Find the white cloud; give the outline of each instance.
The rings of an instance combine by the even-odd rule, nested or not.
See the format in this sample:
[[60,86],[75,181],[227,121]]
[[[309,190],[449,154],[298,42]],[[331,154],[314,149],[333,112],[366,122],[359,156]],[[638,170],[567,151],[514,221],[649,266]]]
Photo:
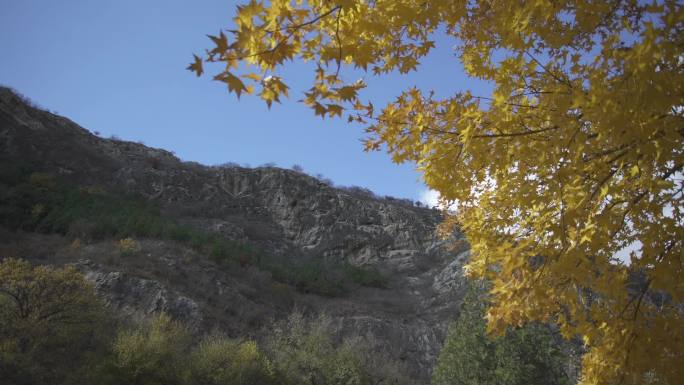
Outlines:
[[427,190],[423,190],[420,194],[420,198],[419,200],[427,206],[429,207],[438,206],[439,204],[439,194],[437,191],[430,189],[425,189]]
[[[428,207],[436,207],[440,209],[445,209],[439,202],[440,196],[439,192],[435,190],[430,189],[426,189],[421,191],[419,200]],[[448,206],[447,208],[452,214],[456,212],[456,205],[455,203]]]

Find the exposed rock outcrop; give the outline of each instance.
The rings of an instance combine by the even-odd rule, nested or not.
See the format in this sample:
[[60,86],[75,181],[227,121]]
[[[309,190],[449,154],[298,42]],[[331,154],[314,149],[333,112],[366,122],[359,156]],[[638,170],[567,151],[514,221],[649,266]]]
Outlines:
[[179,320],[192,329],[196,329],[202,324],[202,316],[198,304],[193,300],[168,289],[157,281],[134,277],[124,272],[104,272],[92,269],[88,262],[80,264],[87,279],[93,282],[98,293],[112,310],[124,316],[134,316],[142,312],[145,316],[160,312],[164,312]]

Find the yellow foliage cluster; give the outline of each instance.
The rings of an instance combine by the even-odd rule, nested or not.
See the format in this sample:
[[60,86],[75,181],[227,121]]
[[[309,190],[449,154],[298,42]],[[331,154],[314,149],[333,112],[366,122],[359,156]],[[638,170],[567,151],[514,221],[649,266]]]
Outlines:
[[139,250],[140,249],[140,245],[139,244],[135,239],[128,237],[129,238],[124,238],[120,240],[119,239],[118,245],[119,249],[122,254],[130,254],[135,252]]
[[72,325],[92,318],[98,304],[92,285],[84,279],[82,274],[72,267],[60,268],[54,268],[46,266],[33,266],[24,260],[12,258],[0,258],[0,316],[9,317],[9,321],[1,318],[0,321],[7,321],[9,326],[16,328],[26,328],[43,332],[49,332],[48,324],[61,325]]
[[75,251],[80,250],[83,244],[80,238],[75,238],[70,245],[70,248]]
[[94,330],[95,325],[101,325],[103,312],[102,303],[97,299],[94,286],[78,271],[72,266],[63,267],[35,266],[24,260],[0,257],[0,384],[51,384],[82,383],[74,380],[84,373],[84,367],[100,337]]
[[[215,77],[237,94],[256,92],[269,106],[289,89],[284,79],[272,74],[287,60],[311,61],[317,65],[314,81],[302,100],[320,116],[340,116],[346,111],[349,120],[368,124],[367,149],[386,148],[396,162],[414,161],[423,172],[425,182],[456,208],[444,224],[446,230],[458,225],[465,231],[473,251],[467,274],[492,281],[492,305],[487,316],[491,332],[501,332],[508,326],[536,320],[557,322],[565,337],[582,336],[589,351],[583,359],[582,384],[679,383],[684,376],[683,254],[684,224],[682,199],[684,156],[684,7],[675,0],[646,1],[624,0],[505,1],[411,0],[273,0],[267,3],[253,0],[237,9],[234,30],[211,37],[215,46],[188,68],[201,75],[203,62],[223,62],[226,68]],[[494,83],[492,95],[478,95],[462,89],[443,99],[417,89],[408,89],[379,111],[358,98],[364,82],[342,83],[339,71],[352,67],[378,74],[413,71],[435,45],[432,38],[439,27],[452,37],[467,75]],[[631,250],[628,263],[616,257]]]

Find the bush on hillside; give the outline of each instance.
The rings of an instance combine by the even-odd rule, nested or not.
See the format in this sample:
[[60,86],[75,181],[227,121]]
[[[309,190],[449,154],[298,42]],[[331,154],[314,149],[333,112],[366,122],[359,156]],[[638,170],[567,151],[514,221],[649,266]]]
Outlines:
[[477,284],[471,283],[461,306],[458,319],[451,324],[433,376],[433,385],[449,385],[453,384],[474,385],[569,385],[570,383],[564,369],[568,362],[568,358],[562,351],[548,327],[544,325],[530,325],[516,329],[510,329],[503,337],[493,338],[487,335],[486,330],[485,312],[487,307],[486,297]]
[[189,333],[183,325],[164,314],[159,314],[141,323],[137,327],[127,330],[120,331],[113,343],[113,364],[110,368],[110,376],[115,379],[117,383],[124,383],[134,385],[181,385],[183,376],[188,367],[185,357],[189,352],[191,340]]
[[25,261],[11,258],[0,260],[0,379],[3,384],[12,385],[78,383],[79,379],[87,374],[89,367],[105,349],[107,330],[105,323],[104,310],[97,298],[93,286],[74,268],[54,268],[43,266],[34,267]]
[[412,383],[404,367],[382,352],[374,351],[370,338],[355,336],[339,340],[337,331],[329,317],[321,315],[315,318],[307,318],[295,311],[288,318],[273,326],[266,342],[266,348],[274,364],[276,372],[285,384],[366,385],[400,385]]
[[275,374],[270,361],[254,341],[244,341],[232,340],[219,335],[213,335],[205,338],[192,352],[186,378],[186,385],[222,385],[226,384],[237,385],[262,385],[275,384]]
[[324,316],[309,320],[297,312],[266,331],[265,344],[261,347],[254,341],[235,340],[216,334],[197,338],[181,323],[164,314],[158,314],[136,322],[105,322],[106,313],[96,298],[93,288],[80,273],[71,268],[59,269],[32,266],[24,261],[13,259],[0,260],[0,375],[3,385],[74,384],[89,383],[107,385],[123,384],[140,385],[200,385],[225,384],[242,385],[297,384],[354,385],[401,385],[411,383],[403,366],[375,348],[371,338],[356,336],[340,340],[331,318]]

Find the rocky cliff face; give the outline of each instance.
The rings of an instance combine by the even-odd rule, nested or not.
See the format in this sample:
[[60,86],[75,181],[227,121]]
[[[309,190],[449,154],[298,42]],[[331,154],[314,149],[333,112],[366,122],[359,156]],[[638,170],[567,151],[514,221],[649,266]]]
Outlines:
[[[449,320],[455,316],[462,281],[460,270],[467,250],[449,250],[434,233],[441,216],[437,211],[335,188],[305,174],[278,168],[209,167],[181,161],[169,152],[130,142],[99,138],[65,118],[31,107],[9,89],[0,88],[0,162],[23,162],[81,185],[141,194],[187,224],[234,239],[252,242],[271,254],[286,258],[317,258],[335,261],[345,261],[357,266],[373,266],[390,278],[386,288],[358,288],[342,298],[327,298],[296,292],[285,285],[274,283],[267,273],[250,266],[240,271],[226,272],[195,251],[170,241],[141,239],[141,250],[135,261],[116,258],[113,241],[91,243],[77,249],[68,245],[69,241],[37,235],[5,235],[1,237],[4,249],[23,253],[41,263],[77,263],[94,283],[111,308],[132,315],[164,310],[180,318],[201,331],[217,327],[233,335],[257,335],[267,320],[283,317],[294,307],[315,312],[325,311],[337,321],[340,331],[374,335],[381,348],[406,361],[416,376],[426,379],[439,351]],[[51,251],[37,252],[26,244],[37,242],[55,242]]]

